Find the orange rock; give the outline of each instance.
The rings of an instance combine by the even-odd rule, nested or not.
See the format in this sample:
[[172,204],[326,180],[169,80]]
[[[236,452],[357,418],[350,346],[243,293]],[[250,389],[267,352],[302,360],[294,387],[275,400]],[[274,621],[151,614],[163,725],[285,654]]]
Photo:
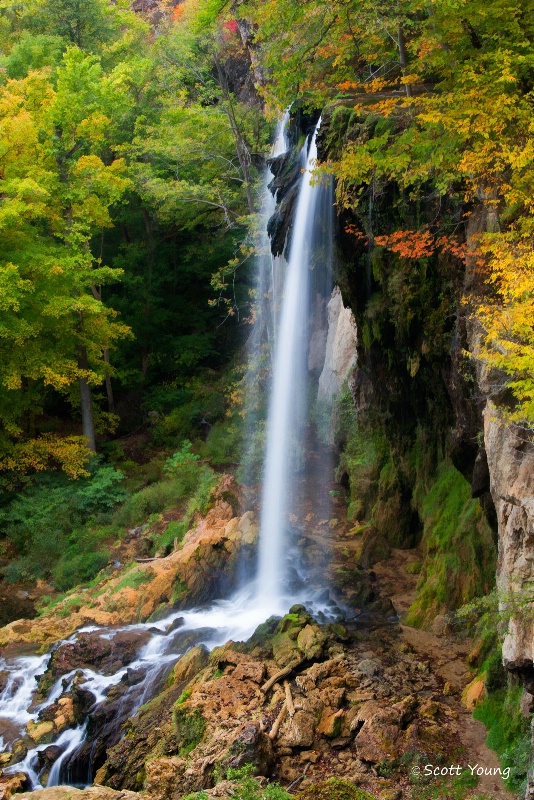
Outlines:
[[462,703],[470,712],[487,697],[487,691],[484,677],[477,677],[466,687],[462,693]]

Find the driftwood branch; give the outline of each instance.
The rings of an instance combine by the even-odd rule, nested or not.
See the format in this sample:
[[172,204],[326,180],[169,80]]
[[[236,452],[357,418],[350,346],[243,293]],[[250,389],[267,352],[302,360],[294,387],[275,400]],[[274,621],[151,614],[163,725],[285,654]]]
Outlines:
[[290,685],[288,681],[284,681],[285,696],[286,700],[285,700],[287,707],[288,712],[291,719],[295,713],[295,709],[291,692]]
[[268,735],[271,740],[274,740],[278,734],[279,729],[281,725],[284,720],[287,713],[287,706],[285,700],[281,709],[275,721],[271,730]]
[[291,664],[285,667],[274,675],[261,687],[261,692],[266,693],[282,678],[286,677],[292,670],[296,668],[300,662],[292,662]]
[[304,779],[308,770],[310,766],[310,762],[308,762],[305,767],[303,773],[294,780],[290,785],[286,787],[286,791],[288,792],[297,784]]
[[163,560],[163,558],[161,557],[150,557],[144,558],[138,557],[134,560],[138,563],[145,563],[152,562],[158,560]]

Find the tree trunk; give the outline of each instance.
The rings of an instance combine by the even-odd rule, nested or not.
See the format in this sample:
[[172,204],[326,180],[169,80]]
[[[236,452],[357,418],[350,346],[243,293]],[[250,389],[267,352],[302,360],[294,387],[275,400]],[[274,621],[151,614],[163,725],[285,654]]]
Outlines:
[[250,164],[250,155],[245,141],[241,133],[240,127],[236,117],[231,95],[223,69],[216,55],[214,53],[214,61],[225,104],[223,107],[229,122],[231,131],[235,142],[236,152],[243,176],[243,181],[250,215],[255,212],[255,205],[251,187]]
[[115,409],[113,391],[111,382],[110,371],[110,366],[109,349],[105,348],[103,352],[104,360],[106,365],[105,372],[105,381],[108,403],[108,408],[109,412],[113,414],[115,413]]
[[[88,446],[91,451],[96,453],[96,444],[91,389],[89,384],[86,378],[79,378],[82,419],[82,427],[83,435],[88,439]],[[88,369],[87,350],[81,346],[79,354],[79,365],[81,369]]]
[[[407,56],[405,40],[404,33],[400,24],[398,30],[398,41],[399,55],[401,70],[404,77],[407,69]],[[412,96],[411,86],[406,83],[405,87],[407,98]]]

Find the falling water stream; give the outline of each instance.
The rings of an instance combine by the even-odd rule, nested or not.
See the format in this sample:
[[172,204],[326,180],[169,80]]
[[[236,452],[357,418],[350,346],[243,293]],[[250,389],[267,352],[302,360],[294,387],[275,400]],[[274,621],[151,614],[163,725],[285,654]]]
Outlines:
[[[24,737],[27,723],[40,721],[63,694],[77,686],[90,701],[78,726],[62,731],[51,745],[40,745],[21,754],[21,760],[4,770],[5,774],[24,772],[32,789],[64,783],[83,786],[93,781],[93,758],[98,742],[90,737],[91,721],[100,714],[104,719],[110,705],[109,690],[120,685],[124,689],[106,729],[108,738],[103,746],[110,746],[120,740],[122,724],[159,690],[170,668],[187,649],[201,643],[210,649],[229,640],[246,640],[271,614],[282,615],[296,602],[304,602],[319,618],[336,613],[336,608],[312,590],[288,521],[298,494],[299,462],[307,442],[306,408],[308,347],[313,306],[311,295],[317,273],[329,269],[329,264],[318,264],[313,245],[317,210],[322,188],[314,185],[311,174],[317,156],[316,131],[301,153],[305,168],[298,197],[288,261],[265,257],[259,280],[259,293],[264,296],[270,293],[275,324],[271,323],[270,345],[273,353],[273,374],[268,416],[260,533],[258,574],[229,599],[218,600],[205,609],[173,612],[163,620],[111,629],[92,627],[79,630],[56,648],[88,635],[111,641],[125,633],[139,638],[139,647],[132,662],[109,670],[78,669],[60,677],[49,690],[45,702],[35,705],[36,679],[46,670],[51,654],[0,660],[0,671],[8,676],[0,698],[0,744],[9,752],[14,742]],[[273,155],[280,155],[285,148],[287,115],[279,129]],[[274,201],[266,187],[265,216],[274,212]],[[329,481],[318,475],[324,486]]]

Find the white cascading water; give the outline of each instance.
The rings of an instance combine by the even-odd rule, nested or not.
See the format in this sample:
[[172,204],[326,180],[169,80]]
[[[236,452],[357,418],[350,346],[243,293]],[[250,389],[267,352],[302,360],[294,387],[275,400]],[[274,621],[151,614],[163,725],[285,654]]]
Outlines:
[[312,171],[317,159],[316,130],[312,138],[297,204],[277,335],[267,431],[267,440],[261,509],[258,590],[259,601],[267,607],[281,608],[284,603],[285,566],[286,533],[288,526],[288,501],[294,490],[292,478],[297,470],[302,423],[300,416],[301,404],[304,394],[308,352],[309,277],[317,188],[312,183]]
[[[273,256],[271,252],[271,242],[267,231],[268,221],[275,212],[276,200],[268,186],[275,177],[268,167],[265,171],[260,199],[261,206],[260,210],[261,228],[258,238],[258,251],[254,309],[254,321],[251,334],[247,342],[247,370],[245,378],[245,390],[246,406],[244,446],[242,457],[243,482],[247,485],[257,482],[254,466],[257,462],[262,446],[261,425],[262,386],[259,379],[264,361],[269,359],[275,337],[276,325],[276,309],[283,258]],[[275,138],[271,151],[271,157],[281,156],[287,149],[287,128],[290,114],[287,110],[277,126]],[[250,575],[242,577],[249,579]]]
[[[109,746],[121,739],[121,725],[157,692],[170,668],[187,649],[200,643],[211,649],[230,640],[246,640],[269,615],[286,613],[292,603],[307,602],[311,610],[321,611],[326,606],[314,604],[314,593],[305,587],[305,575],[301,574],[300,589],[289,589],[286,579],[288,514],[290,496],[295,490],[295,450],[305,445],[300,416],[302,405],[299,395],[306,392],[305,378],[310,318],[309,290],[316,205],[321,196],[320,187],[312,186],[311,173],[317,154],[314,134],[308,152],[303,148],[305,170],[298,199],[289,260],[265,258],[259,280],[260,294],[270,295],[273,308],[280,306],[279,314],[272,312],[270,341],[276,343],[268,424],[268,436],[262,504],[259,567],[257,576],[231,598],[216,601],[207,609],[173,612],[160,621],[107,629],[93,626],[81,629],[56,647],[74,643],[82,633],[111,641],[126,630],[144,638],[134,661],[110,674],[103,674],[88,668],[74,670],[57,678],[41,705],[35,705],[36,680],[47,668],[51,655],[18,657],[10,660],[0,659],[0,671],[8,674],[0,697],[0,744],[9,753],[14,742],[24,737],[27,723],[36,721],[67,692],[78,686],[93,699],[81,722],[61,732],[54,741],[55,759],[47,771],[47,745],[39,745],[29,750],[20,761],[4,769],[5,774],[25,772],[31,789],[66,783],[83,786],[91,783],[93,774],[93,755],[98,739],[87,740],[89,722],[95,719],[95,711],[105,713],[112,700],[107,696],[113,687],[123,686],[120,702],[112,716]],[[273,155],[279,155],[285,151],[286,116],[279,127]],[[274,201],[265,182],[265,223],[274,210]],[[143,676],[136,684],[123,683],[131,672]],[[275,285],[268,289],[268,277]]]

